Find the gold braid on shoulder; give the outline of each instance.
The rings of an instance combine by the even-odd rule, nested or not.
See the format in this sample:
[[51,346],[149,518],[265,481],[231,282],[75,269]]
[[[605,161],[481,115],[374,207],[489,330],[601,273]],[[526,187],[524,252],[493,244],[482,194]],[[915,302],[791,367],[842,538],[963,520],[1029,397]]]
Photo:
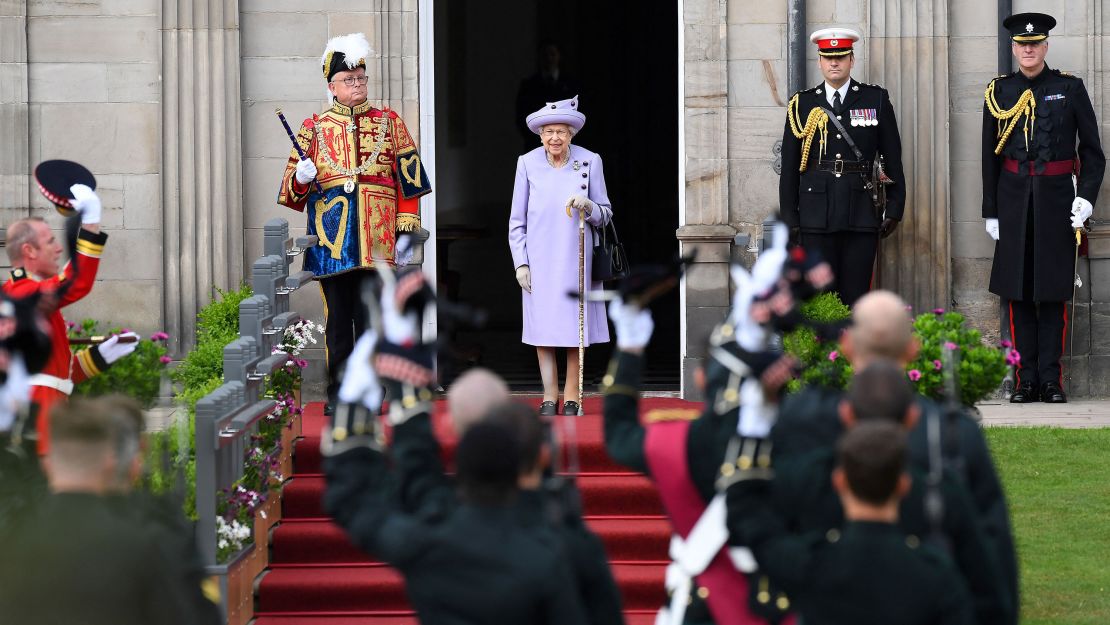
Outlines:
[[819,146],[820,157],[824,155],[827,136],[828,115],[820,107],[811,109],[804,126],[801,125],[798,110],[798,94],[795,94],[788,103],[787,117],[791,132],[797,139],[803,139],[803,143],[799,168],[799,172],[806,172],[809,156],[814,135],[819,130],[821,134]]
[[[1035,118],[1036,99],[1031,89],[1026,89],[1013,107],[1007,110],[1002,110],[995,97],[994,90],[996,81],[992,80],[985,92],[985,102],[989,112],[998,122],[998,133],[999,141],[994,150],[995,155],[1000,154],[1003,147],[1011,135],[1019,119],[1024,115],[1025,119],[1023,130],[1027,149],[1030,136],[1034,128]],[[1003,125],[1006,120],[1010,120],[1004,130]]]

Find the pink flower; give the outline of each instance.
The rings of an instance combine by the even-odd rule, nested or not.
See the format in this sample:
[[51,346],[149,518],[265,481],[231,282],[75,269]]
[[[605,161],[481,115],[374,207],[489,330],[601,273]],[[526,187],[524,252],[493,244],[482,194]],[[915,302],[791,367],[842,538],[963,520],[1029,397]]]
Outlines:
[[828,359],[832,362],[836,361],[839,355],[838,351],[834,350],[828,354]]
[[1007,349],[1012,347],[1014,345],[1008,340],[1004,339],[1000,341],[1000,346]]
[[1018,366],[1021,361],[1020,353],[1016,350],[1011,349],[1007,354],[1006,359],[1007,363],[1012,366]]
[[68,329],[72,329],[76,327],[77,325],[76,323],[67,321],[66,324],[66,326]]
[[950,351],[952,351],[957,350],[959,346],[955,343],[950,341],[948,341],[944,343],[944,347]]
[[942,362],[939,360],[934,360],[933,362],[934,370],[941,370],[942,366]]
[[168,340],[169,336],[167,333],[159,331],[160,332],[155,332],[150,336],[150,340],[155,341],[161,341]]
[[941,308],[934,308],[932,312],[937,315],[942,315],[945,313],[945,309]]
[[908,370],[908,376],[911,381],[915,382],[921,379],[922,374],[919,370],[915,369]]
[[159,359],[162,364],[168,364],[172,362],[172,358],[168,356],[162,355]]
[[304,367],[305,369],[308,365],[308,361],[304,359],[296,359],[295,362],[298,367],[303,369]]

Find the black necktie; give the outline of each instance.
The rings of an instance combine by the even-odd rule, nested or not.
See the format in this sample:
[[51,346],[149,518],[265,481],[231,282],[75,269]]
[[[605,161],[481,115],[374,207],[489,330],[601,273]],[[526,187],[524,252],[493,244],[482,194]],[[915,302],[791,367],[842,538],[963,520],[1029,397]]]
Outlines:
[[840,113],[842,108],[842,103],[839,91],[834,91],[834,93],[832,105],[835,112]]

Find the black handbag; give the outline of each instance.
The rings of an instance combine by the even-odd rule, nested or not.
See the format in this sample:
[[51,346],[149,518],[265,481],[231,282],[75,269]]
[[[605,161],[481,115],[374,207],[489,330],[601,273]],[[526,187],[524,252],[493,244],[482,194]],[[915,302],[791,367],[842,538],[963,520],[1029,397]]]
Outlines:
[[609,223],[600,229],[591,226],[595,233],[592,261],[592,280],[603,282],[618,280],[625,278],[629,275],[629,268],[627,256],[623,245],[619,239],[613,222],[611,218]]

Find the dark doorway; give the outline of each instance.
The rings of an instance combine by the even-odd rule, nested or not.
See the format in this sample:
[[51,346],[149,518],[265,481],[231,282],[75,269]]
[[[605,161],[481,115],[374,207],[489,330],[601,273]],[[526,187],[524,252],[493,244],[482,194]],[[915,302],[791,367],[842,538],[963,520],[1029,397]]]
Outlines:
[[[494,369],[520,391],[540,388],[534,347],[521,344],[521,300],[507,241],[508,223],[516,158],[539,144],[538,137],[525,135],[516,102],[521,82],[538,72],[541,42],[555,42],[560,52],[559,74],[576,85],[587,122],[573,142],[602,154],[615,223],[633,265],[669,261],[677,251],[678,203],[678,105],[677,4],[650,10],[623,2],[503,0],[435,0],[436,190],[439,287],[466,304],[487,308],[491,318],[485,330],[454,332],[451,349],[441,354],[440,363],[446,383],[474,363]],[[648,383],[655,389],[678,389],[680,362],[679,294],[674,291],[653,305],[656,329],[648,356]],[[605,370],[614,342],[586,350],[586,389],[592,391]]]

